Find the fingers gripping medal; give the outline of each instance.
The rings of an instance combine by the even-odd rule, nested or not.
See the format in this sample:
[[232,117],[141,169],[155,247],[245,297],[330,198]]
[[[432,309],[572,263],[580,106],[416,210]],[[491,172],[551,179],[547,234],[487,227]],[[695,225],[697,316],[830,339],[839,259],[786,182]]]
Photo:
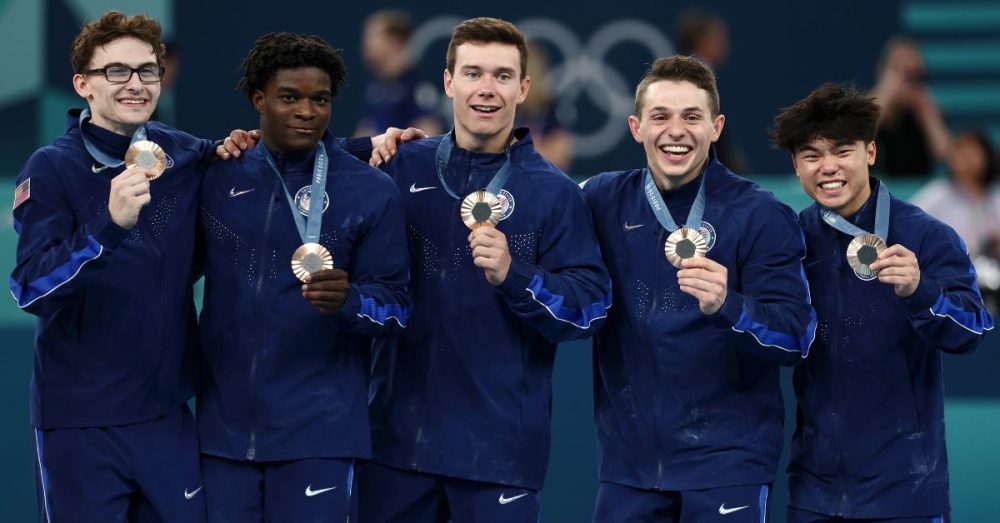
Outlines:
[[876,261],[878,257],[888,246],[883,239],[874,234],[862,234],[854,237],[847,247],[846,253],[847,261],[858,278],[866,281],[877,278],[877,273],[870,268],[870,265]]
[[682,268],[682,263],[685,259],[697,257],[705,257],[707,253],[707,241],[703,235],[698,231],[687,227],[683,227],[672,232],[668,237],[665,243],[664,248],[665,254],[669,262],[678,269]]
[[127,168],[139,167],[149,170],[152,174],[146,176],[152,181],[161,176],[165,170],[167,165],[165,153],[161,147],[152,141],[145,140],[141,140],[132,143],[129,147],[125,155],[125,163]]
[[299,280],[305,282],[307,276],[320,271],[334,268],[333,260],[331,254],[326,248],[319,244],[315,243],[306,243],[298,248],[293,254],[291,262],[292,271]]
[[460,213],[461,218],[464,224],[471,230],[475,230],[480,227],[495,227],[502,217],[501,203],[498,197],[494,194],[486,190],[478,190],[465,198],[462,203]]

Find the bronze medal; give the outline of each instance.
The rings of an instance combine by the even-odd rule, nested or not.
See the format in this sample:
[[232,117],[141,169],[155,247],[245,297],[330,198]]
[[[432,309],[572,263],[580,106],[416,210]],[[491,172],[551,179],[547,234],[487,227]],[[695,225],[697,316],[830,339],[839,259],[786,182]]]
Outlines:
[[846,251],[846,256],[850,266],[858,278],[867,281],[877,278],[877,273],[870,269],[870,265],[876,261],[878,257],[888,246],[883,239],[874,234],[867,233],[855,236],[849,244]]
[[470,230],[474,230],[480,227],[494,227],[503,217],[502,205],[497,196],[485,190],[479,190],[469,195],[463,200],[461,205],[460,216],[463,222]]
[[317,243],[307,243],[300,246],[293,254],[291,262],[291,267],[293,272],[297,278],[304,282],[306,276],[327,269],[333,269],[334,265],[331,253],[324,247]]
[[707,241],[703,235],[697,230],[685,227],[676,230],[669,235],[665,243],[664,248],[665,253],[668,260],[674,267],[680,269],[683,260],[694,257],[705,257],[707,252]]
[[167,166],[166,155],[162,148],[154,142],[145,140],[135,142],[130,145],[125,155],[125,163],[127,168],[139,167],[150,170],[152,174],[146,176],[151,180],[158,178],[165,170]]

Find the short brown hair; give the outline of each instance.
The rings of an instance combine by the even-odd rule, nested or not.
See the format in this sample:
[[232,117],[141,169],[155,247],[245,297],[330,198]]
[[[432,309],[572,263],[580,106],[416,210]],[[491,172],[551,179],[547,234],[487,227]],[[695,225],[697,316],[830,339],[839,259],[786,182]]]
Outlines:
[[773,143],[778,147],[787,150],[793,154],[805,145],[819,138],[826,139],[836,142],[853,142],[860,140],[869,143],[875,140],[881,109],[873,97],[861,93],[852,85],[841,85],[829,83],[816,89],[805,98],[784,109],[774,120],[774,127],[770,133]]
[[81,73],[87,70],[96,48],[123,37],[134,37],[150,45],[157,60],[157,64],[161,63],[165,53],[165,47],[162,41],[161,27],[158,21],[145,15],[129,16],[117,11],[109,11],[96,21],[85,24],[80,32],[75,38],[71,47],[71,63],[75,73]]
[[408,41],[412,32],[412,26],[409,15],[404,11],[400,9],[385,9],[374,12],[365,19],[364,25],[381,24],[384,33],[399,40],[404,43]]
[[657,59],[649,68],[636,88],[635,97],[635,115],[641,118],[645,92],[650,84],[659,81],[686,81],[707,92],[709,96],[709,107],[712,117],[718,116],[721,112],[719,95],[714,74],[709,67],[697,59],[689,56],[676,55]]
[[501,19],[486,17],[480,17],[463,21],[453,29],[446,56],[446,67],[450,74],[454,74],[457,47],[465,43],[479,43],[483,44],[494,43],[508,44],[516,47],[520,57],[520,76],[523,77],[526,73],[528,54],[527,45],[524,35],[511,23]]

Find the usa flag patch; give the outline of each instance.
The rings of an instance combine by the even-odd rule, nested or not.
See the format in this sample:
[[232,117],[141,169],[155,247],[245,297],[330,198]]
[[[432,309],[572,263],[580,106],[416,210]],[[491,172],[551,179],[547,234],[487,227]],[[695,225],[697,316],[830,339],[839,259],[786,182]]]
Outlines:
[[30,178],[26,179],[17,186],[14,193],[14,201],[13,208],[16,209],[20,205],[29,199],[30,195]]

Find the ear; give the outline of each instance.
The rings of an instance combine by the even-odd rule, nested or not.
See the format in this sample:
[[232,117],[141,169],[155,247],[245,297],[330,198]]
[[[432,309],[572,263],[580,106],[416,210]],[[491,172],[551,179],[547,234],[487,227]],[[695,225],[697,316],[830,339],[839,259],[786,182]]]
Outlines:
[[87,76],[80,74],[74,74],[72,81],[73,86],[78,95],[83,98],[88,100],[90,99],[89,80]]
[[628,125],[632,135],[634,139],[637,143],[642,143],[642,137],[640,131],[640,122],[639,118],[635,115],[630,115],[628,118]]
[[517,100],[517,104],[521,104],[525,100],[530,88],[531,81],[531,77],[526,74],[520,83],[518,96]]
[[725,117],[723,114],[719,114],[713,122],[713,135],[711,141],[713,143],[717,142],[719,138],[724,127],[725,121]]
[[251,97],[251,101],[253,106],[258,113],[263,113],[263,106],[265,95],[261,90],[257,89],[252,92]]
[[452,87],[452,83],[453,79],[451,74],[446,68],[443,73],[443,80],[444,88],[446,95],[450,98],[454,98],[454,93]]
[[875,141],[873,141],[868,144],[867,149],[867,158],[868,166],[871,167],[874,165],[876,158],[876,153],[877,153]]
[[799,174],[797,166],[797,162],[796,157],[794,153],[790,153],[790,157],[793,168],[795,171],[797,176],[799,176]]

